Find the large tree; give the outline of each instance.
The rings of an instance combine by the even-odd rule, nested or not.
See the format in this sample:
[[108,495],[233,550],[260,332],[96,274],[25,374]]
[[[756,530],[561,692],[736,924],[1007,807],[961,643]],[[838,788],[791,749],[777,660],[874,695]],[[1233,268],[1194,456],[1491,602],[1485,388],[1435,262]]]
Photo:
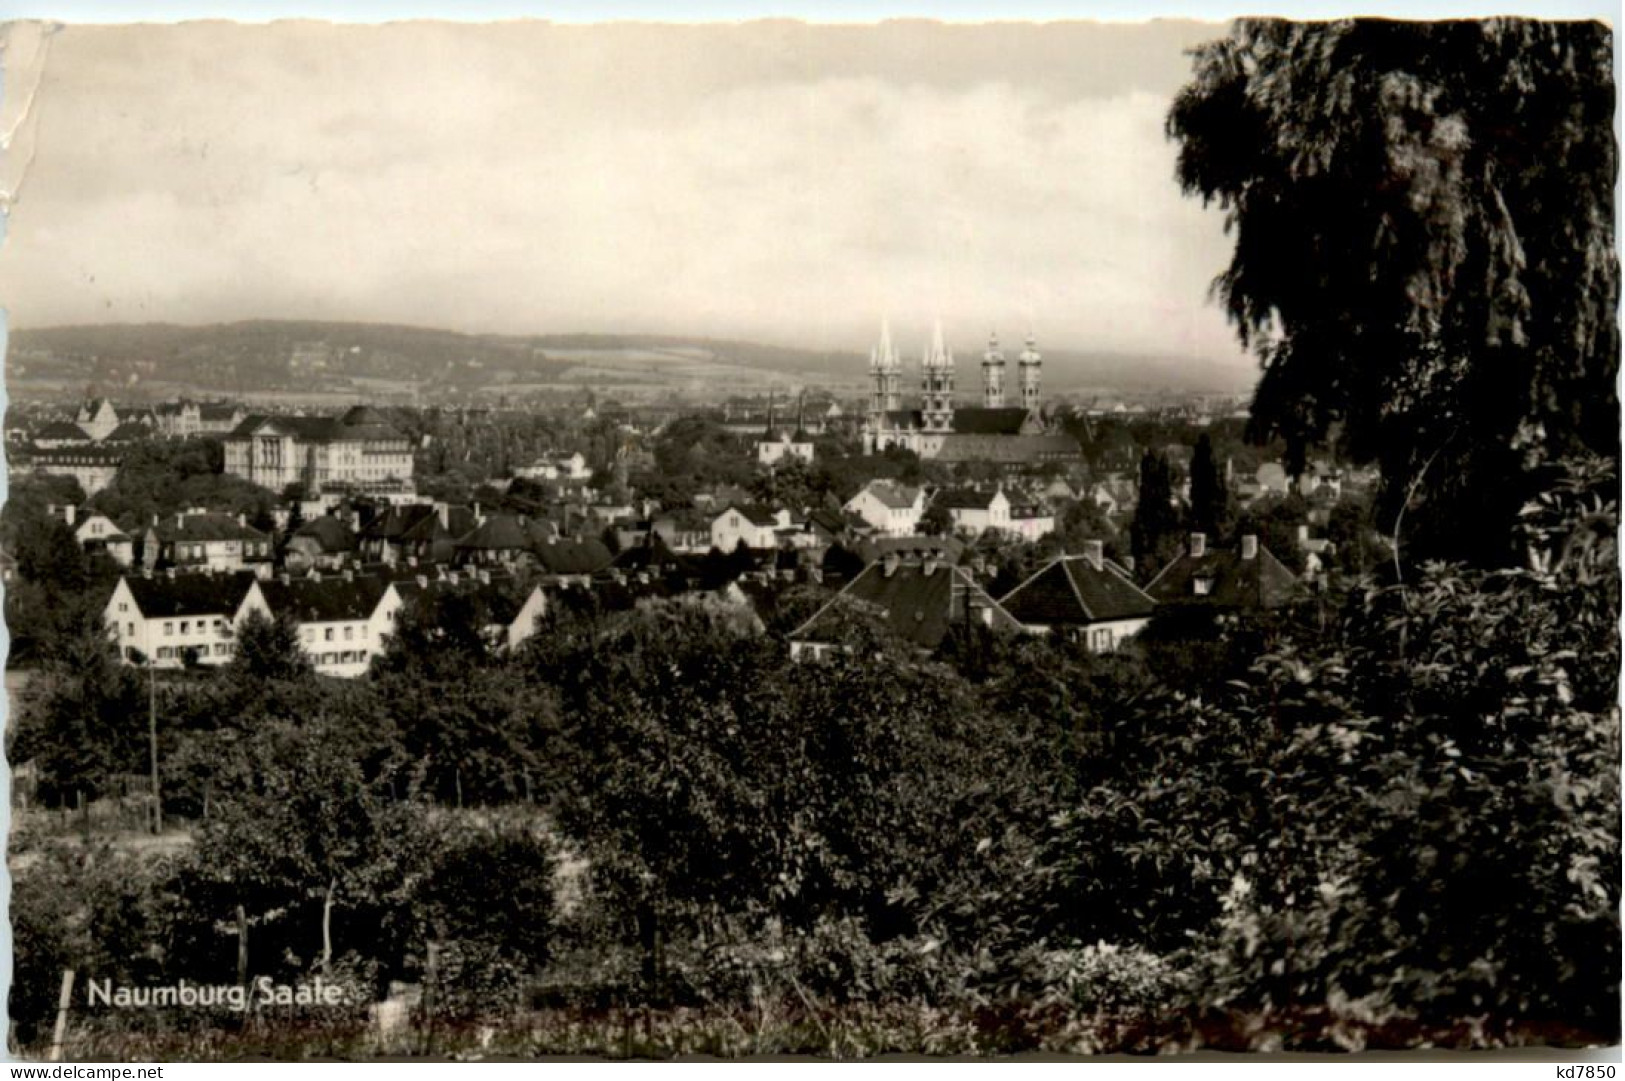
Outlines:
[[1613,133],[1612,34],[1602,24],[1492,19],[1425,23],[1360,20],[1313,23],[1250,19],[1195,52],[1194,77],[1172,106],[1167,130],[1180,144],[1178,179],[1185,190],[1223,208],[1236,249],[1215,287],[1241,337],[1264,365],[1252,412],[1253,438],[1285,437],[1294,465],[1315,442],[1333,437],[1356,459],[1380,462],[1385,485],[1380,510],[1390,530],[1400,516],[1407,556],[1438,554],[1494,562],[1508,557],[1516,513],[1554,459],[1586,451],[1618,457],[1617,294],[1612,198],[1617,156]]

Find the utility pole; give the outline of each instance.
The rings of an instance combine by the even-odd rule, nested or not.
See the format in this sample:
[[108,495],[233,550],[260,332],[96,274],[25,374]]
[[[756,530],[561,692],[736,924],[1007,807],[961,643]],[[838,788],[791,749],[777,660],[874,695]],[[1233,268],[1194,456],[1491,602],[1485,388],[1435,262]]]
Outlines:
[[155,660],[149,657],[147,666],[149,673],[149,736],[152,798],[153,811],[152,820],[152,831],[155,836],[160,835],[162,830],[162,818],[156,713],[155,676]]

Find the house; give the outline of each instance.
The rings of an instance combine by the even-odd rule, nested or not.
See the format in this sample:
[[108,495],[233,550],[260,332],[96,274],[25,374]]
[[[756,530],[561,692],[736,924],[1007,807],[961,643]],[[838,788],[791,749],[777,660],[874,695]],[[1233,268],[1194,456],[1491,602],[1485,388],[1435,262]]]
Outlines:
[[504,571],[479,569],[471,571],[448,571],[433,577],[425,574],[407,578],[394,583],[402,600],[402,608],[432,602],[453,594],[472,599],[482,612],[484,621],[482,631],[488,643],[496,649],[508,651],[516,649],[534,634],[549,605],[546,594],[540,585],[525,585]]
[[843,509],[861,517],[877,532],[892,536],[908,536],[918,532],[919,522],[925,510],[925,495],[923,490],[886,480],[873,480],[845,504]]
[[213,666],[228,662],[234,653],[236,621],[240,606],[257,580],[251,572],[183,574],[123,576],[115,587],[104,609],[104,619],[125,663],[148,664],[162,668],[178,668],[189,662]]
[[284,558],[287,566],[294,570],[317,569],[336,569],[355,557],[359,547],[357,537],[347,523],[329,514],[324,514],[305,523],[295,530],[285,546]]
[[1010,501],[1000,487],[991,492],[968,489],[944,490],[937,493],[931,504],[943,506],[947,511],[954,531],[978,535],[989,529],[1007,531],[1010,523]]
[[454,559],[457,565],[509,565],[533,561],[535,546],[557,536],[556,530],[551,525],[534,522],[524,515],[496,514],[484,519],[469,533],[456,541]]
[[534,480],[559,480],[584,481],[590,478],[591,472],[582,453],[577,451],[567,455],[557,454],[541,456],[528,465],[516,468],[513,473],[516,477]]
[[386,636],[391,633],[402,599],[394,584],[378,576],[346,574],[324,577],[295,577],[285,574],[257,581],[245,596],[237,618],[238,626],[256,611],[270,619],[285,618],[297,625],[301,648],[319,674],[348,678],[362,675],[384,646]]
[[390,505],[372,517],[359,533],[359,547],[364,561],[392,564],[412,560],[422,563],[449,562],[455,557],[455,540],[473,530],[478,522],[467,507],[453,507],[444,503],[426,504]]
[[840,628],[844,608],[851,606],[873,613],[889,631],[924,652],[934,652],[956,624],[1017,631],[1022,625],[988,594],[961,568],[933,558],[908,562],[894,555],[871,563],[824,606],[790,635],[792,659],[818,659],[841,647]]
[[615,556],[602,541],[596,538],[579,539],[554,539],[537,544],[534,549],[537,567],[547,585],[590,585],[592,578],[610,566]]
[[1064,555],[1050,562],[999,600],[1006,610],[1030,632],[1066,635],[1096,653],[1111,652],[1146,626],[1155,608],[1155,600],[1136,585],[1125,568],[1104,558],[1102,541],[1086,541],[1082,555]]
[[84,445],[35,450],[26,454],[19,453],[10,455],[20,470],[25,469],[47,476],[69,476],[75,479],[86,496],[92,496],[112,484],[123,462],[126,451],[120,448]]
[[143,563],[147,568],[174,567],[189,570],[232,571],[252,568],[268,574],[273,556],[271,538],[266,534],[247,525],[244,516],[195,510],[168,518],[155,518],[143,541]]
[[35,447],[51,450],[67,447],[83,447],[94,443],[92,436],[79,426],[69,422],[60,420],[49,423],[34,433],[32,440]]
[[134,563],[134,541],[103,514],[91,513],[86,515],[76,523],[76,508],[70,505],[63,509],[65,522],[74,529],[75,536],[86,553],[104,552],[119,566],[128,568]]
[[245,417],[224,439],[224,471],[278,492],[293,483],[302,483],[308,492],[319,492],[332,486],[358,491],[397,491],[411,486],[414,466],[413,443],[379,411],[367,406],[355,406],[337,418],[282,415],[253,415]]
[[75,423],[93,440],[98,442],[104,439],[119,426],[121,418],[111,402],[104,398],[91,398],[82,404],[75,417]]
[[809,439],[804,438],[801,432],[796,433],[798,438],[793,438],[789,432],[783,432],[777,440],[766,439],[755,443],[758,464],[773,467],[782,462],[798,460],[809,464],[814,461],[814,443]]
[[1278,608],[1290,601],[1298,584],[1295,575],[1258,542],[1257,535],[1243,535],[1235,549],[1209,549],[1204,533],[1191,533],[1186,551],[1167,564],[1147,586],[1145,591],[1161,606],[1206,609],[1225,613]]
[[711,546],[723,552],[732,552],[742,540],[748,549],[771,549],[777,547],[776,530],[790,527],[790,513],[786,510],[773,511],[757,504],[743,504],[729,507],[714,518],[710,526]]

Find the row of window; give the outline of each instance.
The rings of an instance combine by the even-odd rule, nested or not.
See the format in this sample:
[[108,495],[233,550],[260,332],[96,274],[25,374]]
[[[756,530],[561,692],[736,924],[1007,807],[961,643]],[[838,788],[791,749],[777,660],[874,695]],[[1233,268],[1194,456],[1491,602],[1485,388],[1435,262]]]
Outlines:
[[[192,650],[200,657],[209,655],[210,647],[205,644],[198,646],[182,646],[178,647],[162,646],[157,649],[156,656],[158,660],[183,659],[187,650]],[[214,643],[213,648],[213,655],[218,657],[229,656],[235,648],[233,643]]]
[[[199,619],[194,621],[190,620],[179,621],[179,634],[184,635],[191,633],[195,627],[196,632],[201,633],[210,629],[212,621],[205,619]],[[163,625],[163,636],[170,637],[176,634],[176,622],[166,621]],[[226,621],[222,618],[213,618],[212,623],[212,629],[217,633],[223,633]],[[134,624],[130,622],[128,634],[134,635]]]
[[364,650],[351,651],[325,652],[317,655],[315,663],[319,666],[328,666],[336,664],[365,663],[368,658],[368,651]]
[[[317,627],[305,626],[302,631],[304,643],[311,644],[316,642]],[[342,639],[349,642],[354,639],[357,628],[353,625],[344,625]],[[330,626],[322,628],[323,635],[322,640],[328,642],[336,641],[335,633],[336,628]]]

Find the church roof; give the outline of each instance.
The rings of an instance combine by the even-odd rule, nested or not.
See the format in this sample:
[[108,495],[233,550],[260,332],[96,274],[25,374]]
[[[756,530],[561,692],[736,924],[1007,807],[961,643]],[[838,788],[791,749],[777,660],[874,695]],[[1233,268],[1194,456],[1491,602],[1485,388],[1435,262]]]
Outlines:
[[961,407],[954,410],[952,421],[952,431],[957,434],[974,435],[1017,435],[1022,433],[1028,419],[1028,410],[1020,407]]
[[1074,460],[1081,456],[1081,449],[1074,438],[1064,435],[987,435],[949,434],[944,437],[935,460],[949,463],[965,461],[1012,462],[1031,462],[1061,460]]

